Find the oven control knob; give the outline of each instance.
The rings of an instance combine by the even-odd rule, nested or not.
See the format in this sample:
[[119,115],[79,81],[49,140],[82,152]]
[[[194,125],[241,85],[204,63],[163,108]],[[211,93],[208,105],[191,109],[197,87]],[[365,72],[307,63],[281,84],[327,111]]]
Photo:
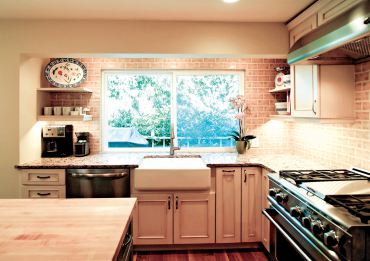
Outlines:
[[278,203],[286,203],[288,200],[288,195],[284,193],[279,193],[276,195],[276,199]]
[[302,223],[305,228],[310,229],[311,227],[311,222],[312,220],[310,216],[306,216],[308,217],[303,217],[302,219]]
[[325,245],[330,246],[328,247],[333,247],[337,245],[339,241],[338,242],[338,237],[335,232],[336,231],[331,230],[325,233],[324,234],[324,241]]
[[314,233],[316,235],[320,235],[324,230],[324,228],[322,222],[320,220],[316,220],[311,223],[311,229],[312,233]]
[[291,216],[295,217],[296,218],[300,218],[303,214],[301,208],[298,206],[290,208],[290,212]]
[[271,197],[275,197],[277,193],[279,193],[281,190],[277,188],[272,188],[270,189],[269,190],[269,194]]

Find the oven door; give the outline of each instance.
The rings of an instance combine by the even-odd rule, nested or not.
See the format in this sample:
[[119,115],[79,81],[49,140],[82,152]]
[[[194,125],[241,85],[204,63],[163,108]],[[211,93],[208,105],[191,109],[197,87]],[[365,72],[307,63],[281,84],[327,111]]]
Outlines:
[[271,223],[270,230],[270,251],[272,259],[277,261],[294,260],[296,261],[301,260],[340,260],[338,256],[334,252],[329,250],[325,251],[317,246],[317,240],[306,235],[297,227],[283,214],[273,207],[268,209],[263,210],[263,214],[268,218]]

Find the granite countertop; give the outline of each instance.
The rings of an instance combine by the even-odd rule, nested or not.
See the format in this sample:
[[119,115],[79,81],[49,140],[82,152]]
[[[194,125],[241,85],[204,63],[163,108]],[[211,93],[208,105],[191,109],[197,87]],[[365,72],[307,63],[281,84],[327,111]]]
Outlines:
[[0,260],[108,260],[115,260],[122,244],[132,218],[132,213],[136,202],[136,198],[111,198],[99,199],[50,199],[46,200],[34,199],[0,199]]
[[[264,167],[269,170],[278,172],[279,170],[288,169],[310,169],[327,168],[327,165],[296,154],[264,154],[260,153],[258,154],[248,153],[244,155],[238,155],[235,153],[199,153],[194,155],[200,155],[205,163],[210,167],[234,167],[238,166],[242,167],[253,166],[259,166]],[[95,154],[84,157],[48,158],[41,158],[38,160],[22,164],[16,165],[16,168],[21,169],[34,169],[83,168],[135,168],[139,166],[144,156],[150,155],[154,154],[134,153],[101,153],[99,154]],[[190,153],[183,154],[179,153],[179,158],[183,155],[190,155]],[[153,156],[162,156],[166,154],[156,154]]]

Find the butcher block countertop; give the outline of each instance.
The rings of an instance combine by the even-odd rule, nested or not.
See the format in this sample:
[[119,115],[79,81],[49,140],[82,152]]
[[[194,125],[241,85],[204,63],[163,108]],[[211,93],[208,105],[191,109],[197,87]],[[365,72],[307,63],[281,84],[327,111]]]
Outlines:
[[136,198],[112,198],[108,199],[0,199],[0,260],[93,260],[111,260],[116,257],[132,219],[132,212],[136,202]]

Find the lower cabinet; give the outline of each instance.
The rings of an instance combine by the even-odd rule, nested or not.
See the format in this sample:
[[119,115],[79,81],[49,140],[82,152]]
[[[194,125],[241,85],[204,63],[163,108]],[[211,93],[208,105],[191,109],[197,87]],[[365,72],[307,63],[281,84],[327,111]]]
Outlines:
[[134,244],[140,245],[169,244],[173,244],[173,225],[172,194],[139,194],[131,196],[137,198],[137,203],[133,215],[133,226]]
[[225,168],[216,168],[216,243],[227,243],[256,242],[261,241],[261,168],[257,167],[248,167],[244,168],[238,167],[229,167]]
[[262,216],[261,207],[261,168],[257,167],[249,167],[247,168],[242,168],[242,207],[241,205],[242,213],[242,242],[256,242],[261,241],[261,220]]
[[[267,198],[269,187],[268,173],[269,172],[264,169],[262,171],[262,187],[261,185],[262,191],[261,193],[262,197],[261,199],[262,209],[269,208],[269,203]],[[262,216],[262,230],[261,239],[262,243],[268,252],[270,251],[270,222],[263,214]]]
[[215,195],[213,191],[211,193],[193,193],[133,194],[132,196],[137,198],[137,205],[134,211],[133,222],[134,245],[139,245],[181,244],[215,243]]
[[27,169],[21,171],[21,198],[66,198],[65,175],[65,169]]
[[217,168],[216,171],[216,243],[241,243],[241,167],[238,168]]

